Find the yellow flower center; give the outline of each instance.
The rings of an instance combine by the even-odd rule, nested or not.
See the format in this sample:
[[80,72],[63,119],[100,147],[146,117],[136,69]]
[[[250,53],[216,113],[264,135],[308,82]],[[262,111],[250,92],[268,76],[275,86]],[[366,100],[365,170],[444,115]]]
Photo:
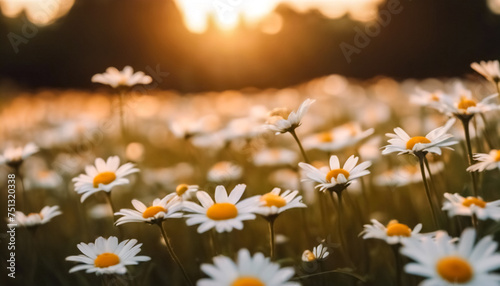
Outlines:
[[186,184],[181,184],[176,187],[176,192],[178,196],[182,196],[188,189],[190,187]]
[[241,278],[237,278],[231,285],[232,286],[265,286],[265,285],[260,279],[253,277],[239,277]]
[[286,200],[280,196],[272,193],[268,193],[261,196],[260,201],[265,202],[265,206],[269,207],[274,206],[278,207],[279,208],[284,207],[286,204]]
[[469,207],[473,204],[481,208],[485,208],[486,206],[486,202],[479,198],[473,197],[467,197],[462,203],[463,206]]
[[494,161],[499,162],[500,162],[500,150],[493,150],[494,154]]
[[411,235],[411,230],[407,225],[399,223],[397,220],[391,220],[387,226],[386,234],[389,236],[401,236],[410,237]]
[[326,176],[326,181],[330,183],[332,178],[338,179],[337,178],[339,174],[343,174],[346,179],[348,179],[350,174],[349,173],[349,172],[341,168],[337,169],[335,169],[328,172]]
[[120,258],[115,254],[106,252],[99,255],[97,257],[94,261],[95,268],[96,267],[103,268],[112,266],[117,264],[120,262]]
[[96,188],[100,185],[98,184],[104,184],[106,185],[112,182],[116,179],[116,174],[113,172],[105,171],[107,172],[102,172],[95,176],[93,180],[93,187]]
[[440,99],[438,95],[434,93],[430,95],[431,102],[432,101],[438,102]]
[[475,101],[464,96],[462,96],[458,104],[458,109],[465,110],[466,110],[470,107],[472,107],[476,106],[476,102]]
[[445,280],[451,283],[465,283],[471,280],[473,276],[473,269],[469,263],[464,259],[460,257],[454,256],[449,256],[440,259],[437,263],[436,266],[438,274]]
[[310,262],[316,260],[316,257],[313,252],[312,252],[308,250],[306,250],[305,256],[308,261]]
[[166,209],[160,206],[149,206],[143,213],[143,218],[149,218],[154,217],[157,213],[161,212],[165,212],[166,214],[167,210]]
[[324,133],[320,133],[318,136],[319,141],[323,143],[333,142],[334,138],[331,132],[322,132]]
[[431,141],[425,137],[423,136],[417,136],[409,139],[406,144],[406,149],[411,150],[412,150],[415,144],[420,143],[425,143],[423,144],[431,143]]
[[280,117],[286,120],[291,112],[291,110],[285,107],[283,108],[276,108],[272,110],[269,114],[270,117]]
[[238,213],[238,211],[235,205],[230,203],[215,203],[215,204],[208,208],[207,213],[206,212],[207,217],[213,220],[226,220],[231,219],[237,217]]

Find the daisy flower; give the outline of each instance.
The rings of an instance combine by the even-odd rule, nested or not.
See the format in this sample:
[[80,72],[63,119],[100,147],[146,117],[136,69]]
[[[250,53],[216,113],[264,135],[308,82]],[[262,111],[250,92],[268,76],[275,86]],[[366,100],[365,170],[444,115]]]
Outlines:
[[478,171],[481,172],[487,170],[500,169],[500,150],[496,150],[494,149],[489,152],[489,154],[481,153],[474,154],[474,159],[479,162],[467,168],[467,171],[472,172]]
[[51,207],[46,206],[38,213],[31,213],[27,215],[21,212],[17,211],[15,213],[15,222],[13,222],[12,226],[31,227],[37,226],[48,223],[51,219],[62,214],[59,208],[60,207],[56,205]]
[[387,133],[386,136],[391,137],[388,141],[390,144],[383,147],[382,155],[398,152],[398,155],[403,154],[409,154],[416,155],[429,152],[441,155],[441,148],[451,149],[450,146],[458,143],[451,134],[446,133],[451,127],[455,121],[454,119],[450,119],[444,126],[436,128],[424,136],[419,136],[411,137],[400,127],[394,129],[395,134]]
[[253,159],[255,166],[275,166],[292,165],[296,164],[298,160],[298,156],[296,152],[288,149],[280,148],[275,148],[273,149],[264,149],[254,154]]
[[417,88],[415,92],[415,93],[412,94],[410,98],[410,102],[422,106],[427,106],[432,107],[440,104],[440,102],[445,94],[443,92],[438,90],[436,91],[430,92]]
[[489,81],[496,83],[498,83],[500,79],[500,69],[499,62],[500,61],[497,60],[493,61],[482,61],[479,63],[475,62],[471,64],[471,68],[483,76]]
[[6,148],[2,154],[0,154],[0,164],[6,164],[13,168],[18,168],[26,158],[30,156],[39,151],[39,148],[33,143],[29,143],[23,147],[19,147],[13,148],[15,147]]
[[120,165],[120,160],[118,156],[112,156],[105,161],[101,158],[97,158],[95,161],[95,166],[90,165],[85,168],[86,174],[81,174],[72,180],[74,182],[75,190],[78,194],[83,194],[80,201],[83,202],[91,195],[100,191],[111,192],[112,188],[116,186],[128,184],[129,180],[125,176],[140,171],[131,163],[127,163],[121,166]]
[[489,272],[494,270],[500,268],[500,254],[495,253],[498,244],[493,240],[492,236],[487,236],[483,238],[474,246],[476,235],[475,229],[466,229],[462,234],[458,242],[450,242],[451,238],[446,232],[439,231],[435,239],[427,238],[423,238],[418,240],[412,239],[404,240],[401,253],[415,261],[406,265],[405,272],[427,278],[419,285],[462,286],[492,286],[500,284],[500,276],[497,274],[490,274]]
[[177,198],[173,198],[177,195],[173,193],[166,196],[162,199],[155,199],[150,207],[148,207],[136,199],[132,200],[132,204],[136,210],[128,209],[122,209],[114,214],[123,216],[117,220],[115,224],[118,225],[131,222],[143,222],[151,224],[159,223],[168,218],[182,218],[181,208],[182,209],[181,199]]
[[455,194],[445,193],[444,196],[448,201],[445,201],[443,205],[442,210],[447,211],[450,217],[458,215],[463,216],[469,216],[476,215],[477,218],[481,220],[485,220],[489,218],[498,221],[500,220],[500,200],[490,202],[486,202],[480,197],[474,197],[470,196],[465,198],[456,193]]
[[372,128],[366,130],[362,130],[360,125],[356,123],[351,122],[340,126],[328,131],[312,135],[304,139],[304,148],[309,149],[316,149],[321,150],[327,152],[331,152],[341,150],[348,147],[353,146],[357,144],[374,133],[374,129]]
[[243,173],[243,168],[230,162],[226,161],[222,161],[217,163],[211,167],[207,174],[207,178],[209,181],[222,183],[225,182],[240,179]]
[[141,250],[142,243],[138,244],[136,239],[125,240],[119,243],[117,237],[112,236],[107,239],[100,237],[96,238],[95,243],[81,243],[77,245],[78,248],[83,254],[67,257],[66,260],[82,263],[73,267],[68,271],[71,273],[78,271],[85,270],[86,273],[96,273],[96,275],[107,274],[125,274],[127,271],[126,266],[131,265],[137,265],[139,262],[148,261],[152,258],[145,256],[136,256]]
[[200,224],[197,230],[200,234],[210,229],[215,228],[217,232],[230,232],[234,228],[240,230],[244,227],[242,221],[247,220],[253,220],[256,216],[252,212],[258,202],[259,198],[256,196],[239,201],[245,190],[246,185],[238,184],[228,196],[226,189],[220,185],[216,187],[215,194],[215,202],[205,191],[198,191],[196,194],[201,205],[191,202],[183,202],[185,211],[193,212],[193,214],[184,215],[188,218],[186,222],[188,226]]
[[301,120],[309,108],[311,104],[316,101],[312,99],[306,99],[300,106],[296,112],[292,111],[287,108],[276,108],[271,111],[268,116],[269,117],[265,126],[269,130],[276,132],[276,134],[282,134],[288,132],[294,131],[301,124]]
[[277,215],[289,209],[294,208],[304,208],[308,206],[301,202],[303,196],[297,196],[298,192],[297,190],[293,191],[287,190],[280,195],[281,189],[279,188],[274,188],[272,191],[263,195],[259,198],[261,205],[256,208],[253,212],[265,216],[270,216]]
[[152,78],[140,71],[134,73],[133,68],[127,65],[121,72],[114,67],[107,68],[105,73],[99,74],[95,74],[90,81],[103,84],[108,85],[114,88],[123,87],[131,87],[138,84],[148,84],[152,82]]
[[217,256],[213,258],[214,264],[202,264],[200,269],[210,277],[201,279],[197,282],[197,286],[239,286],[250,285],[261,286],[265,285],[270,286],[296,286],[300,283],[287,281],[294,276],[294,271],[292,267],[280,268],[278,264],[272,262],[261,253],[257,253],[252,257],[247,249],[241,249],[238,253],[238,257],[236,262],[225,256]]
[[329,255],[328,249],[322,244],[317,245],[319,246],[314,247],[312,251],[308,250],[305,250],[302,255],[301,259],[305,262],[312,262],[318,260],[322,260],[326,259]]
[[459,82],[454,85],[453,92],[449,94],[445,94],[441,100],[439,105],[433,106],[441,112],[445,113],[449,115],[454,115],[462,120],[472,116],[477,113],[482,113],[494,110],[500,109],[500,105],[496,104],[492,102],[498,95],[496,93],[486,97],[480,101],[472,96],[472,92],[464,87],[462,83]]
[[178,185],[177,186],[175,192],[176,197],[180,198],[182,200],[188,200],[192,198],[193,194],[194,194],[199,190],[199,186],[197,185],[190,185],[184,184],[180,184]]
[[339,185],[346,187],[350,184],[350,182],[360,177],[361,177],[371,173],[366,169],[372,165],[370,161],[363,162],[356,166],[359,158],[353,155],[350,156],[341,169],[339,161],[337,156],[334,155],[330,157],[330,170],[324,169],[325,168],[317,169],[309,164],[301,162],[299,165],[305,172],[307,179],[303,179],[306,181],[313,181],[319,184],[315,187],[320,189],[320,191],[333,190],[333,188]]
[[396,244],[401,243],[404,238],[418,238],[424,236],[419,233],[422,228],[422,224],[417,224],[413,230],[405,224],[400,223],[396,220],[392,220],[385,226],[381,223],[375,219],[371,219],[372,224],[365,224],[364,229],[359,235],[363,235],[362,239],[368,239],[372,238],[384,240],[389,244]]

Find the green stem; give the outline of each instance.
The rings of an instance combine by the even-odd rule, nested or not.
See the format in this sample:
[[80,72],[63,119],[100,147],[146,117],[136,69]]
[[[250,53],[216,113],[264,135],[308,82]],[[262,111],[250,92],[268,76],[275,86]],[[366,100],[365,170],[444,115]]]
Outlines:
[[275,256],[275,237],[274,226],[274,222],[275,218],[268,218],[268,223],[270,239],[270,259],[273,260],[274,260]]
[[[474,162],[472,151],[470,136],[469,124],[472,117],[473,116],[467,116],[469,117],[460,118],[464,128],[466,142],[468,157],[468,161],[470,167]],[[472,182],[473,192],[474,196],[478,196],[477,184],[476,179],[476,173],[474,172],[469,172],[471,176]]]
[[195,286],[194,285],[187,274],[187,273],[176,254],[175,253],[171,245],[170,241],[164,228],[162,222],[159,222],[158,225],[168,250],[171,257],[181,270],[187,284],[191,286]]
[[335,205],[337,204],[338,212],[338,216],[337,229],[341,245],[343,251],[342,252],[344,255],[344,259],[348,265],[350,267],[354,268],[354,265],[350,259],[348,249],[344,235],[343,226],[344,213],[342,199],[342,191],[340,191],[336,192],[338,200],[338,203],[335,202],[335,199],[333,195],[333,191],[329,191],[331,196],[332,203]]
[[425,155],[424,157],[424,163],[429,175],[430,184],[432,192],[432,193],[434,196],[435,201],[436,201],[439,207],[440,203],[440,196],[438,196],[437,191],[437,189],[435,185],[435,181],[432,176],[432,174],[429,163]]
[[424,160],[425,154],[421,152],[419,152],[416,154],[419,160],[420,170],[421,170],[421,174],[425,188],[426,194],[431,210],[434,222],[436,227],[439,227],[439,222],[438,222],[436,214],[432,200],[429,186],[426,178],[424,164]]
[[308,163],[310,162],[300,141],[295,131],[295,129],[289,131],[290,133],[293,137],[297,143],[299,147],[305,162]]
[[395,282],[395,286],[399,286],[403,284],[402,281],[402,261],[401,256],[399,252],[399,244],[396,244],[391,246],[391,248],[392,248],[395,260],[395,267],[396,273]]

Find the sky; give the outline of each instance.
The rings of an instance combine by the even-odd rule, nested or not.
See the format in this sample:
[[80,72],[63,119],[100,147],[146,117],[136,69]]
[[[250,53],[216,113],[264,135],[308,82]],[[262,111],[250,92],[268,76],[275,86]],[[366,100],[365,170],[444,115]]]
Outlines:
[[[414,78],[468,76],[472,73],[469,66],[472,61],[500,59],[500,16],[491,12],[484,0],[400,0],[356,0],[348,3],[362,2],[372,8],[359,11],[353,6],[327,10],[319,1],[309,7],[299,7],[300,1],[269,1],[273,6],[251,14],[243,0],[214,0],[211,12],[193,10],[187,11],[186,0],[45,0],[61,5],[61,9],[50,10],[56,19],[49,20],[27,10],[16,16],[0,16],[0,61],[0,85],[16,86],[24,89],[57,88],[93,89],[97,86],[89,81],[93,74],[104,72],[107,67],[114,66],[120,69],[129,64],[137,70],[163,74],[158,87],[183,92],[216,91],[249,87],[264,88],[279,88],[295,85],[322,76],[336,73],[354,78],[367,79],[383,75],[397,79]],[[229,19],[230,25],[221,27],[219,15],[223,8],[237,15]],[[186,14],[201,14],[199,23],[190,25]],[[254,15],[243,19],[238,13]]]

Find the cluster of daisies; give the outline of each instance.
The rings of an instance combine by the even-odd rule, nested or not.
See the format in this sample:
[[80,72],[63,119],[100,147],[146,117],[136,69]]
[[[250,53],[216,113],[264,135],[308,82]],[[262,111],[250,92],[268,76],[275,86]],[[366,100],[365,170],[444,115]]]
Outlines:
[[[259,286],[263,285],[284,286],[299,285],[300,278],[293,267],[282,267],[276,262],[274,222],[286,210],[306,207],[303,198],[308,185],[317,190],[307,202],[309,207],[305,212],[321,209],[322,232],[329,233],[333,226],[337,228],[334,232],[341,250],[335,258],[350,267],[356,268],[350,258],[349,243],[352,238],[346,236],[345,192],[359,188],[366,195],[365,178],[370,175],[376,159],[370,160],[370,151],[389,156],[394,153],[418,162],[418,167],[412,166],[411,179],[423,184],[422,193],[427,199],[429,213],[433,219],[428,228],[435,231],[422,233],[423,224],[419,223],[412,228],[394,218],[384,224],[374,218],[357,232],[364,239],[378,239],[392,246],[398,256],[403,255],[412,260],[404,266],[404,272],[426,278],[420,285],[499,285],[500,277],[492,272],[500,267],[500,255],[492,235],[481,235],[479,226],[486,220],[500,221],[500,201],[488,201],[490,190],[480,185],[480,173],[500,169],[500,150],[494,149],[496,143],[487,140],[488,153],[473,153],[473,144],[487,137],[486,113],[499,110],[496,92],[480,100],[461,83],[455,83],[450,91],[417,89],[412,97],[412,102],[436,110],[446,122],[427,133],[423,125],[419,133],[406,131],[400,127],[394,128],[394,133],[387,133],[388,143],[380,149],[380,142],[375,140],[366,146],[368,150],[356,147],[376,133],[374,127],[364,130],[359,124],[349,123],[303,137],[298,130],[306,113],[319,99],[307,99],[295,110],[282,107],[268,111],[264,117],[258,109],[253,117],[237,119],[213,136],[203,128],[213,122],[210,118],[172,122],[170,127],[175,136],[195,146],[213,144],[222,138],[223,145],[236,138],[248,142],[268,131],[293,139],[300,153],[284,148],[266,149],[252,153],[252,162],[258,167],[291,166],[292,177],[287,172],[277,173],[276,180],[292,186],[284,191],[277,187],[268,192],[250,195],[245,184],[236,184],[246,169],[229,161],[220,161],[211,167],[206,176],[209,181],[218,183],[214,190],[204,190],[195,184],[177,184],[175,191],[146,203],[136,199],[131,200],[132,208],[121,208],[116,212],[112,194],[117,197],[117,187],[131,185],[130,176],[141,171],[134,163],[122,163],[119,156],[95,159],[94,164],[85,166],[85,171],[72,179],[75,192],[80,196],[81,204],[96,193],[105,193],[116,226],[135,222],[156,225],[170,256],[184,276],[186,285],[194,285],[190,275],[177,255],[164,227],[164,222],[171,219],[185,219],[186,226],[195,226],[199,234],[208,232],[225,233],[244,229],[245,222],[261,217],[269,227],[269,256],[259,252],[252,255],[245,247],[235,253],[235,259],[221,255],[213,257],[213,264],[201,264],[200,269],[209,277],[197,280],[196,285]],[[127,266],[151,260],[149,256],[140,255],[142,243],[134,239],[111,236],[98,238],[93,242],[76,245],[82,254],[66,257],[67,261],[80,263],[70,268],[70,273],[83,270],[88,273],[120,275],[127,273]],[[467,164],[463,171],[470,173],[470,182],[461,192],[441,194],[436,188],[434,176],[445,169],[436,158],[448,156],[450,151],[462,142]],[[108,85],[120,93],[121,103],[134,85],[152,83],[152,78],[141,72],[134,72],[130,66],[120,71],[111,67],[105,73],[95,75],[91,81]],[[34,229],[62,213],[58,205],[45,207],[38,213],[16,212],[16,222],[12,225]],[[20,167],[26,158],[39,151],[37,146],[31,143],[22,148],[7,148],[0,157],[0,163],[10,166],[20,178]],[[471,66],[493,84],[498,92],[500,79],[500,65],[497,61],[476,63]],[[330,257],[334,250],[322,241],[311,250],[304,250],[300,259],[305,263],[320,262]],[[452,238],[450,226],[443,223],[445,212],[449,218],[469,216],[473,228],[460,228],[460,238]],[[328,164],[310,160],[317,151],[328,154]],[[120,126],[124,140],[128,134],[121,106],[120,111]],[[331,199],[334,221],[329,212],[323,212],[327,195]],[[458,121],[462,124],[463,134],[452,130]],[[229,193],[224,186],[235,186]],[[483,130],[477,126],[477,121],[482,121]],[[375,183],[386,184],[383,180],[375,179]],[[136,152],[138,146],[128,146]]]

